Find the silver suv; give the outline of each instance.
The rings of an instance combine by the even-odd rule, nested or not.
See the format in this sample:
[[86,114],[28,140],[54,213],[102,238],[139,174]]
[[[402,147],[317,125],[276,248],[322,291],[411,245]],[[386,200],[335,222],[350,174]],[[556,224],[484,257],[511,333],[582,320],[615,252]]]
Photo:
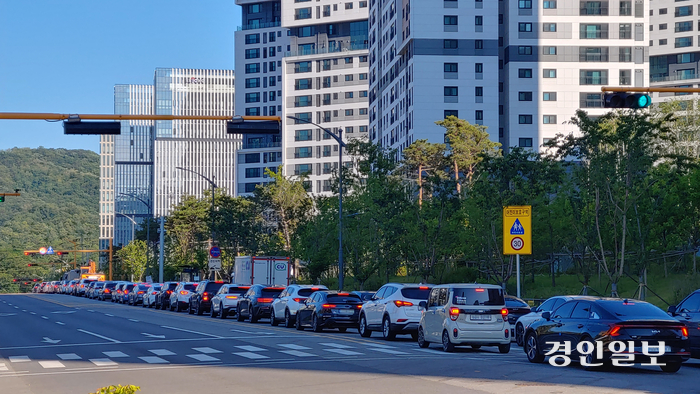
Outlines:
[[271,314],[270,321],[272,326],[277,326],[280,320],[284,322],[284,326],[288,328],[294,327],[295,323],[296,313],[309,296],[316,291],[323,290],[328,290],[326,286],[318,285],[300,285],[294,284],[288,286],[273,302],[271,306]]
[[418,306],[421,301],[426,301],[433,285],[389,283],[381,287],[370,300],[364,303],[360,312],[359,325],[360,336],[370,337],[372,331],[380,331],[385,339],[389,340],[394,339],[397,334],[409,334],[416,340],[418,327],[421,317],[421,311]]

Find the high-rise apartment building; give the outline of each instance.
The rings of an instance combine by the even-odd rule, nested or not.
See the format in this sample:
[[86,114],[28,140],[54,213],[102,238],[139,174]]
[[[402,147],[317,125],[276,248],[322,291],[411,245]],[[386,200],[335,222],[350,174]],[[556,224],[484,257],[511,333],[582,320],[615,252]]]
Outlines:
[[[210,188],[209,182],[196,175],[176,168],[180,167],[197,172],[211,179],[231,195],[235,189],[235,152],[240,146],[240,138],[226,133],[225,123],[197,120],[179,120],[175,121],[122,121],[121,134],[116,136],[102,136],[100,141],[101,159],[100,246],[104,250],[112,237],[115,245],[126,245],[132,238],[132,228],[148,217],[167,215],[184,195],[203,196],[203,191]],[[226,116],[234,116],[234,70],[206,70],[159,68],[155,71],[154,85],[115,85],[115,114],[136,114]]]

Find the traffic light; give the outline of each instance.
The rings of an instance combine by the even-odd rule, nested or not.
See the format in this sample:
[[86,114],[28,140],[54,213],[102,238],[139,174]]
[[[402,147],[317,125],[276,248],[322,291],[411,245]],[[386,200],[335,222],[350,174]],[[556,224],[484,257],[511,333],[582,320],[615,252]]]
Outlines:
[[0,196],[0,202],[4,202],[5,200],[5,196]]
[[227,133],[232,134],[281,134],[281,124],[277,121],[253,121],[245,120],[241,117],[236,117],[227,122]]
[[32,263],[28,263],[27,266],[29,267],[38,266],[38,264]]
[[637,109],[646,108],[651,105],[651,99],[650,95],[643,93],[612,92],[612,93],[604,93],[604,108],[628,108]]
[[68,120],[63,122],[64,130],[64,135],[119,135],[121,131],[121,124],[119,121],[103,122],[85,122],[78,120]]
[[37,254],[35,252],[25,251],[24,250],[24,255],[27,256],[33,256]]

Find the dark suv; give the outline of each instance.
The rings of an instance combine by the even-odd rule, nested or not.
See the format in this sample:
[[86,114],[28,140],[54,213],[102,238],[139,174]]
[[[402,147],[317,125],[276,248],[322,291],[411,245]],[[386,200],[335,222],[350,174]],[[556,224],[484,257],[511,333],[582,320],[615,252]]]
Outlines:
[[188,312],[191,314],[196,313],[197,315],[201,315],[205,312],[210,312],[211,308],[211,299],[225,283],[224,281],[216,281],[206,280],[200,282],[197,286],[195,291],[190,298],[190,300]]
[[156,294],[155,305],[156,309],[160,309],[165,310],[169,307],[170,300],[170,296],[177,286],[179,282],[165,282],[161,287],[161,289],[157,295]]
[[271,305],[274,299],[285,290],[285,287],[279,287],[256,284],[251,287],[239,300],[237,306],[237,321],[242,321],[246,316],[251,323],[255,323],[261,318],[269,318]]

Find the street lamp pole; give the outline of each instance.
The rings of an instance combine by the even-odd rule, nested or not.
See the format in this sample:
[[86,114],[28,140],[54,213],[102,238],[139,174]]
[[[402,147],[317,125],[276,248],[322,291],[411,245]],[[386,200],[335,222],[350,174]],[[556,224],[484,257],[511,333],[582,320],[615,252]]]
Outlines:
[[211,187],[212,198],[211,211],[211,217],[212,223],[211,230],[212,246],[216,245],[215,244],[214,218],[215,202],[215,189],[217,186],[214,181],[203,175],[199,173],[192,170],[181,167],[174,167],[177,169],[193,173],[201,177],[210,183]]
[[135,238],[135,229],[136,221],[131,217],[125,214],[118,212],[114,213],[117,215],[120,215],[127,218],[128,219],[132,222],[132,231],[131,238],[133,242]]
[[[149,215],[147,225],[147,238],[146,243],[147,247],[146,262],[146,266],[149,267],[149,260],[150,250],[149,246],[150,242],[150,223],[151,213],[152,209],[150,204],[137,196],[132,194],[122,193],[118,193],[121,195],[131,197],[145,204],[149,211]],[[159,278],[162,283],[162,267],[160,267],[161,274]],[[132,239],[134,237],[132,233]]]
[[287,116],[287,118],[297,121],[314,125],[322,129],[337,141],[339,145],[339,237],[338,261],[339,267],[339,290],[342,290],[344,285],[344,272],[343,249],[343,244],[342,231],[343,227],[342,223],[343,215],[342,210],[343,188],[343,168],[342,155],[343,149],[346,145],[342,140],[342,128],[339,128],[338,136],[328,129],[308,120],[299,118],[292,116]]

